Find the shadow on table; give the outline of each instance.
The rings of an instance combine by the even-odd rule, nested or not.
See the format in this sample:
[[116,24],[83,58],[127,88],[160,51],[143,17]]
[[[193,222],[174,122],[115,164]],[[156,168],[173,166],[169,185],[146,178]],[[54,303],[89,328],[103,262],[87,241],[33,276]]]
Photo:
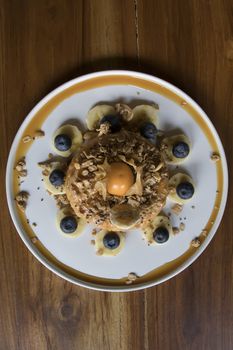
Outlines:
[[98,60],[89,61],[80,66],[74,68],[61,74],[57,80],[56,78],[48,88],[48,92],[52,90],[58,86],[68,81],[81,75],[99,71],[112,70],[133,70],[153,75],[170,82],[182,88],[182,81],[177,80],[177,74],[172,74],[175,72],[169,72],[169,67],[163,65],[159,65],[155,62],[153,65],[150,63],[141,61],[134,57],[127,57],[129,58],[121,57],[105,57],[107,58],[96,59]]
[[117,57],[106,57],[88,61],[81,65],[70,69],[58,74],[47,88],[43,96],[62,84],[72,79],[88,73],[107,70],[133,70],[150,74],[170,82],[184,91],[200,104],[209,116],[211,120],[215,123],[218,118],[216,114],[216,102],[207,92],[204,86],[202,86],[198,81],[195,72],[189,67],[181,67],[177,70],[177,64],[171,65],[164,62],[154,60],[154,61],[133,57]]

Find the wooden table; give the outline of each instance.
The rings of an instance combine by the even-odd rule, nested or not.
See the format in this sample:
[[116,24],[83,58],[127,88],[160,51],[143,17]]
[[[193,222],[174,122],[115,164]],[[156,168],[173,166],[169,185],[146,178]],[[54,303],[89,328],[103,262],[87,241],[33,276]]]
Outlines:
[[232,220],[233,190],[231,186],[225,215],[218,232],[208,248],[196,262],[181,274],[162,285],[143,291],[123,294],[105,293],[90,291],[66,282],[43,267],[28,251],[17,234],[7,210],[4,185],[5,167],[11,143],[18,128],[29,111],[43,96],[63,82],[87,72],[116,68],[131,69],[147,72],[170,81],[185,91],[203,107],[216,127],[224,144],[231,175],[233,158],[233,31],[232,18],[233,4],[231,0],[89,0],[84,1],[70,0],[0,0],[0,104],[1,176],[0,237],[0,304],[0,350],[42,350],[46,349],[121,350],[149,350],[191,349],[228,350],[233,349],[233,227]]

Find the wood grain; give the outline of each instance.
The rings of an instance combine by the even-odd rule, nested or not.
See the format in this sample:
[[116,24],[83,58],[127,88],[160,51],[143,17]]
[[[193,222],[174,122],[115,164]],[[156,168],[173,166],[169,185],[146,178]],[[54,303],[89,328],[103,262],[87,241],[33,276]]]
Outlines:
[[[58,85],[81,74],[95,70],[121,68],[145,71],[168,80],[186,91],[202,106],[214,123],[222,139],[227,154],[230,176],[232,172],[233,154],[232,134],[233,130],[233,4],[231,0],[175,0],[91,0],[80,1],[44,0],[0,0],[0,112],[1,124],[0,131],[1,149],[0,176],[4,184],[6,162],[12,140],[23,119],[38,100]],[[94,292],[72,285],[56,276],[43,267],[27,250],[16,233],[8,213],[4,185],[0,189],[1,206],[0,215],[0,285],[0,350],[42,350],[46,349],[123,350],[182,349],[229,350],[233,348],[233,226],[232,222],[233,190],[230,185],[228,204],[221,226],[209,247],[195,263],[180,275],[161,285],[145,291],[121,294]]]

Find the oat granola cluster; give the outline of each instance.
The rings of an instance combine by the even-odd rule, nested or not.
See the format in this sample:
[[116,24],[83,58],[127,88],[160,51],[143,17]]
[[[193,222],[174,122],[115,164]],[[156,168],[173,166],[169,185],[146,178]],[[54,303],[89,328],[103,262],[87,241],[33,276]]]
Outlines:
[[[165,202],[168,192],[168,173],[167,168],[161,157],[161,152],[152,144],[148,142],[138,134],[123,130],[119,133],[103,135],[90,140],[86,141],[78,153],[73,159],[69,167],[66,178],[66,192],[68,199],[76,214],[85,218],[88,222],[92,222],[101,227],[111,228],[110,217],[111,210],[115,205],[122,204],[129,204],[134,208],[138,208],[140,217],[138,227],[142,227],[150,218],[160,212]],[[111,163],[120,161],[124,162],[131,166],[135,177],[135,182],[126,195],[122,197],[109,194],[106,190],[106,174]]]

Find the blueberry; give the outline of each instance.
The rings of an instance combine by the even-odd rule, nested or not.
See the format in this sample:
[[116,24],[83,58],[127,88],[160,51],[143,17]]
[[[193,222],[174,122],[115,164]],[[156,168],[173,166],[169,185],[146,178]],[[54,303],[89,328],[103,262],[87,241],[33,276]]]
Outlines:
[[63,232],[69,234],[75,232],[75,231],[77,228],[78,224],[76,218],[73,216],[67,216],[63,218],[60,223],[60,227]]
[[59,169],[56,169],[52,171],[49,177],[49,180],[52,185],[56,187],[60,186],[65,183],[64,182],[65,175],[63,171]]
[[54,144],[57,150],[58,149],[60,151],[66,151],[70,149],[72,144],[71,138],[68,135],[64,134],[60,134],[55,137]]
[[173,155],[177,158],[183,158],[187,157],[190,151],[189,146],[188,144],[182,141],[178,142],[173,145],[172,151]]
[[156,140],[156,136],[158,131],[156,127],[153,123],[149,122],[147,122],[143,124],[140,129],[140,132],[142,136],[150,140]]
[[103,117],[100,122],[100,125],[106,122],[109,122],[111,126],[111,132],[115,133],[116,132],[120,131],[121,127],[120,117],[117,115],[107,115]]
[[193,196],[194,192],[194,188],[192,184],[188,182],[183,182],[179,184],[176,189],[177,194],[180,198],[185,200],[189,199]]
[[111,249],[115,249],[119,246],[120,242],[120,238],[118,234],[114,232],[110,232],[106,234],[103,239],[103,243],[106,248]]
[[154,240],[158,243],[165,243],[169,238],[169,233],[166,227],[160,226],[162,227],[159,227],[154,231],[153,236]]

